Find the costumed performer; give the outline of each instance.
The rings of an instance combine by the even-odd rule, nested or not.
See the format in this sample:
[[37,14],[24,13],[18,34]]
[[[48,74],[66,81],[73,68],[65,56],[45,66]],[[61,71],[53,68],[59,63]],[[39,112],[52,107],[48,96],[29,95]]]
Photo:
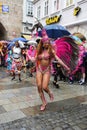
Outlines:
[[22,61],[23,57],[22,59],[22,53],[18,40],[17,42],[16,40],[15,45],[12,49],[13,57],[11,57],[12,59],[12,68],[11,69],[13,73],[13,77],[12,80],[16,79],[15,78],[15,75],[18,74],[19,80],[20,82],[21,80],[21,71],[23,63],[23,59]]
[[36,69],[36,81],[39,94],[42,101],[42,104],[40,108],[41,111],[45,110],[47,103],[46,99],[44,95],[44,91],[45,92],[49,95],[51,102],[54,98],[53,94],[50,90],[48,86],[49,84],[51,73],[51,62],[54,57],[58,62],[60,64],[66,69],[68,73],[70,72],[70,68],[65,64],[64,63],[56,54],[54,49],[53,48],[50,43],[50,40],[47,35],[45,29],[42,30],[42,34],[43,38],[40,41],[36,49],[36,54],[35,58],[30,57],[32,58],[31,59],[32,61],[36,61],[37,64]]

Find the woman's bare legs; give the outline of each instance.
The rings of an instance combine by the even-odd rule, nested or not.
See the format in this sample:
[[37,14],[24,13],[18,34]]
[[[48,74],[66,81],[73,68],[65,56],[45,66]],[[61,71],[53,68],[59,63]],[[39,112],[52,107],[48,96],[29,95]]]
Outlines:
[[17,67],[18,72],[18,76],[20,83],[22,81],[21,78],[21,66],[19,67]]
[[42,105],[40,109],[40,110],[44,110],[46,106],[47,103],[45,98],[42,86],[43,78],[43,77],[42,73],[38,71],[36,74],[36,80],[39,94],[42,101]]
[[14,70],[10,71],[12,72],[12,79],[10,80],[14,80],[15,78],[15,74]]
[[47,72],[43,74],[43,78],[42,87],[45,92],[49,95],[51,101],[54,99],[53,94],[49,89],[48,84],[49,86],[50,76],[50,72]]

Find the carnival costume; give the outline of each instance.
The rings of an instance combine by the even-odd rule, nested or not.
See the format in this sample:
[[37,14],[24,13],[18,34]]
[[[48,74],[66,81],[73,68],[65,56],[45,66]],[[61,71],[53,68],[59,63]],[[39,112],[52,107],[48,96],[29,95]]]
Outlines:
[[[78,62],[79,50],[77,43],[75,39],[72,39],[74,38],[70,35],[71,36],[64,36],[59,38],[55,40],[54,40],[53,44],[53,48],[54,48],[57,55],[71,70],[71,74],[72,74],[77,65]],[[42,39],[46,40],[48,37],[46,30],[45,30],[43,26],[43,29],[41,25],[42,33]],[[66,72],[66,71],[62,66],[62,70],[65,75],[67,74],[69,76]],[[51,43],[51,38],[49,38],[50,40]]]
[[21,55],[21,51],[20,47],[18,47],[14,46],[13,49],[13,56],[12,60],[13,58],[12,65],[12,71],[16,73],[21,73],[21,71],[17,68],[21,68],[22,66]]
[[[60,38],[54,41],[55,45],[55,51],[52,47],[50,40],[51,40],[47,35],[46,31],[43,27],[42,32],[42,40],[41,38],[40,42],[37,47],[37,51],[35,61],[36,59],[37,64],[36,71],[37,69],[36,74],[36,80],[39,94],[41,98],[42,102],[42,104],[40,108],[41,111],[45,110],[47,104],[44,93],[45,91],[49,96],[51,101],[53,101],[54,97],[52,92],[50,91],[48,86],[50,79],[50,74],[51,68],[50,68],[53,58],[54,58],[58,61],[61,66],[63,66],[62,68],[63,72],[69,76],[70,72],[71,69],[71,74],[74,69],[75,69],[77,62],[76,63],[78,56],[78,48],[76,44],[72,38],[70,37],[66,37],[68,36]],[[33,59],[32,60],[33,62]]]
[[65,62],[63,63],[67,63],[65,64],[70,67],[71,71],[72,73],[77,65],[78,57],[78,52],[79,54],[78,50],[79,52],[78,46],[72,38],[68,36],[64,37],[63,37],[56,41],[57,49],[57,55]]
[[[35,63],[30,60],[30,57],[35,57],[36,53],[36,50],[34,45],[30,45],[28,52],[27,50],[26,61],[26,65],[27,69],[31,69],[30,70],[29,74],[30,72],[30,76],[32,76],[32,72],[36,70],[36,66]],[[33,48],[33,49],[32,50],[32,48]]]
[[12,55],[12,51],[10,50],[9,49],[8,54],[7,59],[6,59],[7,71],[11,71],[12,63],[12,57],[11,59]]

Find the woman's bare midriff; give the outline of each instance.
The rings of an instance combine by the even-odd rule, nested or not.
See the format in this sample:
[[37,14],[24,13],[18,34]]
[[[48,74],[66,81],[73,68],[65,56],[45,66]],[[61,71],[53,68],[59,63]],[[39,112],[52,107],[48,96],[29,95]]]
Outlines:
[[49,66],[50,64],[50,60],[40,60],[40,65],[43,66]]

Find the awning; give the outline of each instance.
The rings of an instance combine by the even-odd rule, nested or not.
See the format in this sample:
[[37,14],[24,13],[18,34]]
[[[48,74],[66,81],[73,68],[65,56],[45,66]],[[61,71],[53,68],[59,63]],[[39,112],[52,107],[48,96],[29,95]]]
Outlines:
[[31,37],[33,36],[29,35],[23,35],[23,37],[27,40],[31,40]]

